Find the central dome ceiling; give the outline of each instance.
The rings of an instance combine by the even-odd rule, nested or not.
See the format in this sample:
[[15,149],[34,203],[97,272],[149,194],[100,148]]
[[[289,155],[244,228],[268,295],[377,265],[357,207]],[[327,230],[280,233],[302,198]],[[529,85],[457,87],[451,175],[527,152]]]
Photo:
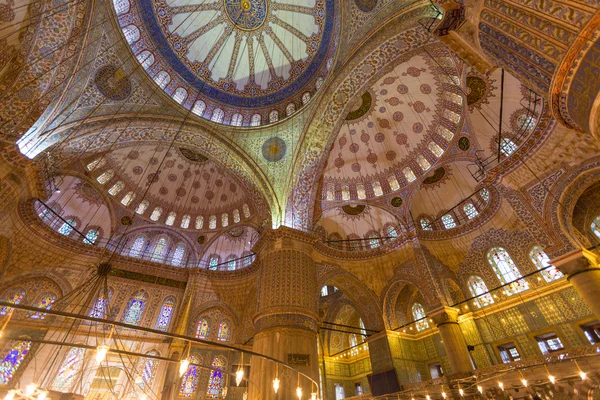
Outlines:
[[[141,0],[125,7],[117,5],[125,0],[118,0],[115,7],[126,38],[142,65],[160,86],[177,101],[198,114],[214,121],[238,125],[260,125],[290,115],[306,103],[322,83],[331,66],[334,50],[335,0]],[[260,123],[257,117],[252,118],[257,112],[260,116]],[[214,116],[216,108],[221,111]]]

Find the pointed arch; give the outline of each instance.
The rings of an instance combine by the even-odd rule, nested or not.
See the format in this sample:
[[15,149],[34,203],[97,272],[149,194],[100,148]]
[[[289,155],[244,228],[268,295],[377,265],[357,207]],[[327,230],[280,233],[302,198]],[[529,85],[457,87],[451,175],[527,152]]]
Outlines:
[[172,317],[174,312],[176,301],[174,296],[169,296],[164,300],[161,308],[155,325],[155,329],[163,331],[168,331]]
[[227,365],[226,357],[220,356],[216,356],[213,360],[211,364],[212,372],[211,372],[208,384],[206,398],[219,398],[222,394],[223,385],[224,381],[223,377],[224,371]]

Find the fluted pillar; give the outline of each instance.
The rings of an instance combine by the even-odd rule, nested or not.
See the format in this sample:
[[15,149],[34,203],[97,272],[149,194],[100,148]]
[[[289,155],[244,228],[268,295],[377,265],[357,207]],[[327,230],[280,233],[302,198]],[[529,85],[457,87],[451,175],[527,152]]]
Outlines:
[[473,369],[472,361],[468,350],[466,341],[458,322],[458,316],[459,310],[451,307],[444,306],[427,314],[434,322],[439,331],[452,371],[452,375],[462,375],[472,373]]
[[600,318],[600,272],[599,257],[591,252],[584,249],[580,249],[558,257],[552,260],[551,264],[555,266],[566,275],[568,280],[586,303],[596,317]]
[[[254,249],[261,267],[257,313],[253,319],[257,333],[253,340],[253,351],[290,363],[295,367],[318,382],[317,323],[318,294],[316,268],[311,255],[315,237],[283,226],[277,230],[265,233]],[[273,380],[276,375],[276,364],[253,356],[251,360],[249,396],[250,400],[295,399],[298,382],[298,374],[279,368],[280,389],[277,396],[273,389]],[[309,399],[313,384],[307,379],[300,379],[300,385],[303,390],[303,399]]]

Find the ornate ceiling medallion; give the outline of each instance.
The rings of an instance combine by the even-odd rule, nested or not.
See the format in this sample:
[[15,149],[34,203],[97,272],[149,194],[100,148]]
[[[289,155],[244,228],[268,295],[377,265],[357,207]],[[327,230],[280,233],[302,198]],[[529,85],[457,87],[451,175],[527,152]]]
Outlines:
[[403,203],[403,199],[400,197],[394,197],[391,201],[391,205],[394,207],[400,207]]
[[105,65],[96,72],[94,80],[98,89],[106,98],[117,101],[126,99],[131,94],[132,88],[130,80],[125,72],[116,66],[110,65]]
[[423,184],[426,185],[433,184],[438,182],[445,176],[446,172],[444,168],[445,167],[441,167],[437,169],[436,169],[433,174],[424,179]]
[[230,21],[236,28],[249,31],[257,29],[263,25],[266,19],[268,7],[266,0],[223,0],[226,13]]

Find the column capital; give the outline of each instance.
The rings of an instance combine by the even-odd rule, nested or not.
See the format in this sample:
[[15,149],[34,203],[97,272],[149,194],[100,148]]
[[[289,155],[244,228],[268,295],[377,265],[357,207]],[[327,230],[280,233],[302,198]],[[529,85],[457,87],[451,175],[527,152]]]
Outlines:
[[432,319],[437,326],[449,323],[458,323],[458,317],[460,310],[457,308],[447,306],[443,306],[435,309],[428,313],[427,317]]
[[571,276],[585,271],[599,268],[600,261],[600,257],[592,252],[582,248],[578,249],[552,259],[550,263],[555,266],[566,275]]

